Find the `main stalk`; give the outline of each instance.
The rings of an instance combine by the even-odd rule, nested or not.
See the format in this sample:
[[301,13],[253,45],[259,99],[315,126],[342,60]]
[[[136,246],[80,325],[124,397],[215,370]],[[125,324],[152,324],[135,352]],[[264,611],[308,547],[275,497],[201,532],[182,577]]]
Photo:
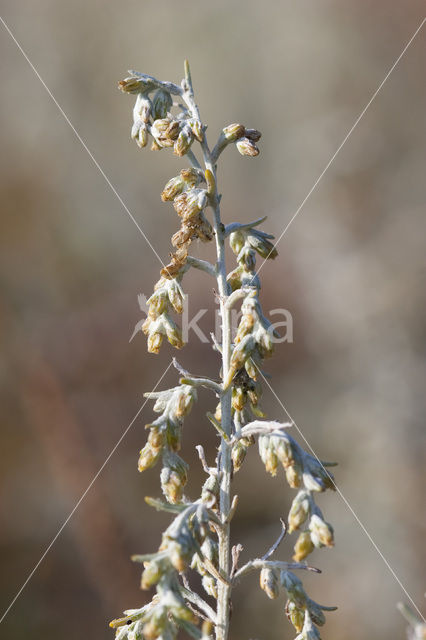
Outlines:
[[[220,516],[222,527],[218,534],[219,542],[219,572],[227,581],[218,580],[216,640],[227,640],[229,631],[230,601],[231,587],[229,583],[230,575],[230,524],[228,519],[231,502],[231,474],[232,468],[231,447],[222,436],[218,460],[218,475],[220,483]],[[221,220],[220,209],[220,200],[217,188],[216,168],[212,161],[209,147],[205,135],[201,144],[205,168],[213,179],[212,191],[210,199],[214,214],[213,225],[215,233],[217,261],[216,266],[217,285],[219,294],[221,324],[222,378],[226,380],[229,372],[231,352],[231,330],[230,311],[226,304],[228,293],[227,274],[225,258],[225,229]],[[226,435],[231,436],[232,426],[231,401],[232,387],[223,391],[221,395],[221,426]],[[198,107],[195,102],[189,65],[185,60],[185,85],[183,97],[193,115],[197,120],[201,121]]]

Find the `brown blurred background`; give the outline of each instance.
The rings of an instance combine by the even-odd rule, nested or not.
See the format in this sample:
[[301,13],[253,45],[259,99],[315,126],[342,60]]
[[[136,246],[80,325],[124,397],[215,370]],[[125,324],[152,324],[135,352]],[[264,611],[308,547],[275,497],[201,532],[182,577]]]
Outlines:
[[[276,2],[120,1],[3,0],[3,17],[161,256],[166,259],[178,218],[158,197],[164,182],[185,164],[166,153],[141,152],[129,139],[133,100],[115,89],[129,67],[179,82],[184,56],[190,59],[197,96],[211,141],[223,125],[239,121],[263,131],[259,159],[244,159],[232,148],[224,156],[220,171],[224,221],[247,221],[268,213],[267,228],[278,236],[423,18],[424,2],[308,0]],[[2,404],[1,455],[1,607],[4,611],[142,403],[142,393],[152,388],[174,354],[166,345],[159,356],[147,355],[143,337],[127,343],[139,316],[137,293],[150,294],[160,265],[3,26],[0,39],[2,65],[0,317],[2,341],[0,365]],[[424,454],[426,298],[425,143],[426,86],[424,81],[426,33],[423,29],[279,245],[280,258],[262,268],[264,310],[283,306],[294,315],[294,343],[281,346],[267,368],[273,375],[272,385],[319,456],[338,461],[337,483],[415,601],[424,609]],[[1,625],[2,638],[39,640],[113,637],[106,623],[126,608],[138,606],[148,595],[138,590],[139,568],[129,562],[130,553],[154,551],[169,517],[151,511],[143,502],[144,495],[159,495],[158,469],[139,476],[135,464],[152,412],[147,405]],[[404,638],[404,625],[394,606],[405,595],[339,496],[326,494],[318,502],[336,531],[336,549],[316,552],[311,559],[324,573],[303,577],[311,596],[340,610],[329,615],[323,638],[354,640]],[[282,479],[267,478],[254,449],[235,481],[241,507],[234,521],[234,541],[243,543],[246,555],[263,553],[279,532],[278,516],[286,514],[293,494]],[[293,638],[293,631],[285,619],[282,602],[268,601],[252,576],[237,589],[231,638]],[[216,441],[202,413],[213,405],[210,395],[203,393],[185,428],[184,457],[193,462],[189,493],[193,498],[202,475],[193,454],[194,444],[206,440],[208,460],[212,460]],[[215,373],[218,364],[209,346],[194,340],[178,357],[193,373]],[[213,308],[207,276],[193,272],[184,283],[196,306]],[[264,405],[272,418],[286,419],[280,405],[265,390]],[[290,557],[291,540],[282,545],[281,558]],[[163,386],[173,385],[178,377],[170,370]]]

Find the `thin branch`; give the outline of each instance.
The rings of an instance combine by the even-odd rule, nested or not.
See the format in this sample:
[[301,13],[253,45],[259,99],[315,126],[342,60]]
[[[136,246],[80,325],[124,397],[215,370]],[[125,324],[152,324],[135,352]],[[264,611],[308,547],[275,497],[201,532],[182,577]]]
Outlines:
[[[205,613],[209,620],[216,624],[216,613],[204,599],[196,593],[191,590],[187,578],[182,573],[181,575],[184,585],[185,586],[180,586],[181,594],[189,601],[196,605],[199,609]],[[200,614],[196,611],[197,615]]]
[[207,261],[191,256],[187,256],[186,262],[191,266],[198,269],[203,271],[215,278],[217,277],[216,269],[214,265],[213,265]]
[[181,96],[183,92],[181,87],[171,82],[165,81],[161,81],[147,74],[144,74],[140,72],[132,70],[129,70],[129,73],[133,76],[146,80],[149,80],[155,87],[163,89],[175,95],[179,95]]
[[185,376],[190,375],[188,371],[182,367],[175,357],[172,358],[172,363],[176,370],[183,376]]
[[202,167],[195,155],[194,152],[190,149],[189,149],[186,154],[190,161],[193,167],[197,169],[202,170]]
[[237,301],[245,297],[257,289],[253,287],[244,287],[234,291],[226,300],[225,305],[227,309],[231,309]]
[[213,348],[221,354],[222,352],[222,348],[218,341],[217,340],[215,334],[212,332],[210,332],[210,336],[213,344]]
[[241,430],[241,437],[247,437],[251,435],[256,435],[267,434],[283,430],[289,428],[293,426],[293,422],[289,422],[281,423],[274,421],[266,421],[256,420],[244,426]]
[[279,561],[271,561],[260,559],[255,559],[250,561],[239,570],[237,572],[234,577],[234,580],[237,580],[251,571],[258,570],[264,568],[273,568],[286,571],[291,570],[306,570],[321,574],[321,570],[303,563],[291,563]]
[[250,223],[243,223],[245,224],[235,222],[230,224],[226,225],[225,230],[225,237],[227,237],[233,232],[239,230],[247,230],[255,227],[259,225],[267,219],[267,215],[263,217],[258,219]]
[[200,378],[189,376],[184,377],[180,378],[180,383],[189,385],[197,387],[202,386],[214,391],[218,395],[220,396],[222,392],[222,388],[221,385],[212,380],[208,378]]
[[198,445],[194,448],[196,448],[203,470],[206,472],[207,475],[217,475],[217,469],[214,467],[209,467],[206,460],[204,449],[202,445]]
[[228,515],[226,519],[226,523],[230,523],[235,514],[238,504],[239,498],[238,500],[238,495],[234,495]]
[[[194,604],[205,613],[209,620],[216,624],[216,613],[207,602],[190,588],[189,583],[185,575],[181,574],[182,581],[184,585],[180,587],[183,596],[188,600]],[[197,615],[199,615],[197,611]]]
[[218,159],[221,154],[230,143],[223,134],[221,134],[218,139],[211,153],[211,160],[213,164],[217,164],[216,163]]
[[280,534],[276,541],[274,543],[262,558],[262,560],[266,560],[272,556],[274,552],[278,549],[279,546],[286,534],[287,530],[286,524],[282,518],[280,518],[281,526],[282,524],[282,529]]

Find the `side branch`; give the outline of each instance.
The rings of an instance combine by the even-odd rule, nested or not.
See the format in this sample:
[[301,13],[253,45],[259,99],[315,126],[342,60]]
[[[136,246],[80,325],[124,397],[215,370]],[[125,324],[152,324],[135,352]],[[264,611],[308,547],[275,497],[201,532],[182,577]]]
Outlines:
[[191,256],[187,256],[186,262],[191,266],[207,273],[215,278],[217,277],[216,268],[212,264],[207,261]]
[[250,561],[235,573],[234,582],[251,571],[267,568],[276,569],[285,571],[298,570],[306,570],[318,573],[322,573],[319,569],[303,563],[296,563],[298,562],[291,563],[279,561],[264,560],[259,558]]

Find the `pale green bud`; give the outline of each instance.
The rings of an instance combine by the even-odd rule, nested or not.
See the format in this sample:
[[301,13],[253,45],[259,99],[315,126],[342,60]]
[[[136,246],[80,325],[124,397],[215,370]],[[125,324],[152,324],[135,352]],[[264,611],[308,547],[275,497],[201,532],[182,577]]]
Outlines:
[[305,606],[307,597],[306,593],[304,589],[301,581],[295,574],[290,571],[281,571],[281,582],[282,586],[286,589],[289,599],[295,602],[301,608]]
[[174,145],[174,151],[175,155],[181,157],[185,155],[188,151],[193,143],[194,137],[190,125],[184,125],[180,132],[178,137]]
[[182,193],[185,186],[185,183],[182,176],[176,176],[169,180],[165,186],[161,195],[161,199],[164,201],[174,201],[175,197]]
[[297,636],[295,640],[321,640],[319,632],[317,628],[313,624],[310,616],[308,611],[306,609],[305,614],[304,626],[301,633]]
[[245,130],[244,126],[240,124],[235,123],[227,126],[223,128],[223,134],[227,142],[235,142],[245,134]]
[[162,89],[158,89],[154,96],[152,100],[153,106],[153,116],[154,120],[160,118],[166,118],[167,114],[173,103],[170,93]]
[[126,93],[144,93],[153,89],[154,86],[151,80],[134,76],[130,76],[121,81],[118,82],[118,88],[122,91]]
[[305,612],[305,607],[300,608],[294,601],[288,600],[286,604],[286,613],[288,618],[298,633],[302,630],[304,624]]
[[309,493],[305,491],[300,491],[293,500],[290,510],[288,518],[289,529],[289,533],[293,532],[301,527],[308,517],[310,512],[310,500]]
[[293,559],[297,562],[304,560],[315,548],[310,535],[309,531],[303,531],[299,536],[294,547],[294,552]]
[[270,568],[263,568],[260,573],[260,586],[265,592],[270,599],[274,599],[278,598],[279,594],[279,577],[276,571]]
[[334,534],[332,526],[328,523],[323,520],[319,515],[315,514],[311,517],[309,525],[309,529],[311,536],[312,541],[315,547],[319,548],[323,546],[331,547],[334,546]]
[[229,237],[229,240],[230,246],[234,254],[237,255],[239,254],[245,243],[245,238],[243,233],[239,231],[234,231],[236,232],[231,233]]
[[159,458],[161,454],[161,449],[154,449],[148,442],[140,452],[138,463],[138,470],[141,472],[152,467],[157,463]]
[[216,579],[212,576],[208,574],[207,574],[202,577],[202,585],[207,594],[212,597],[216,599],[217,599],[218,595],[217,587],[217,583]]
[[203,128],[201,122],[198,120],[193,119],[190,122],[191,129],[194,136],[199,142],[203,142],[204,137]]
[[244,138],[239,139],[236,143],[237,148],[241,155],[250,157],[254,157],[259,154],[259,150],[257,146],[247,137],[242,137]]

